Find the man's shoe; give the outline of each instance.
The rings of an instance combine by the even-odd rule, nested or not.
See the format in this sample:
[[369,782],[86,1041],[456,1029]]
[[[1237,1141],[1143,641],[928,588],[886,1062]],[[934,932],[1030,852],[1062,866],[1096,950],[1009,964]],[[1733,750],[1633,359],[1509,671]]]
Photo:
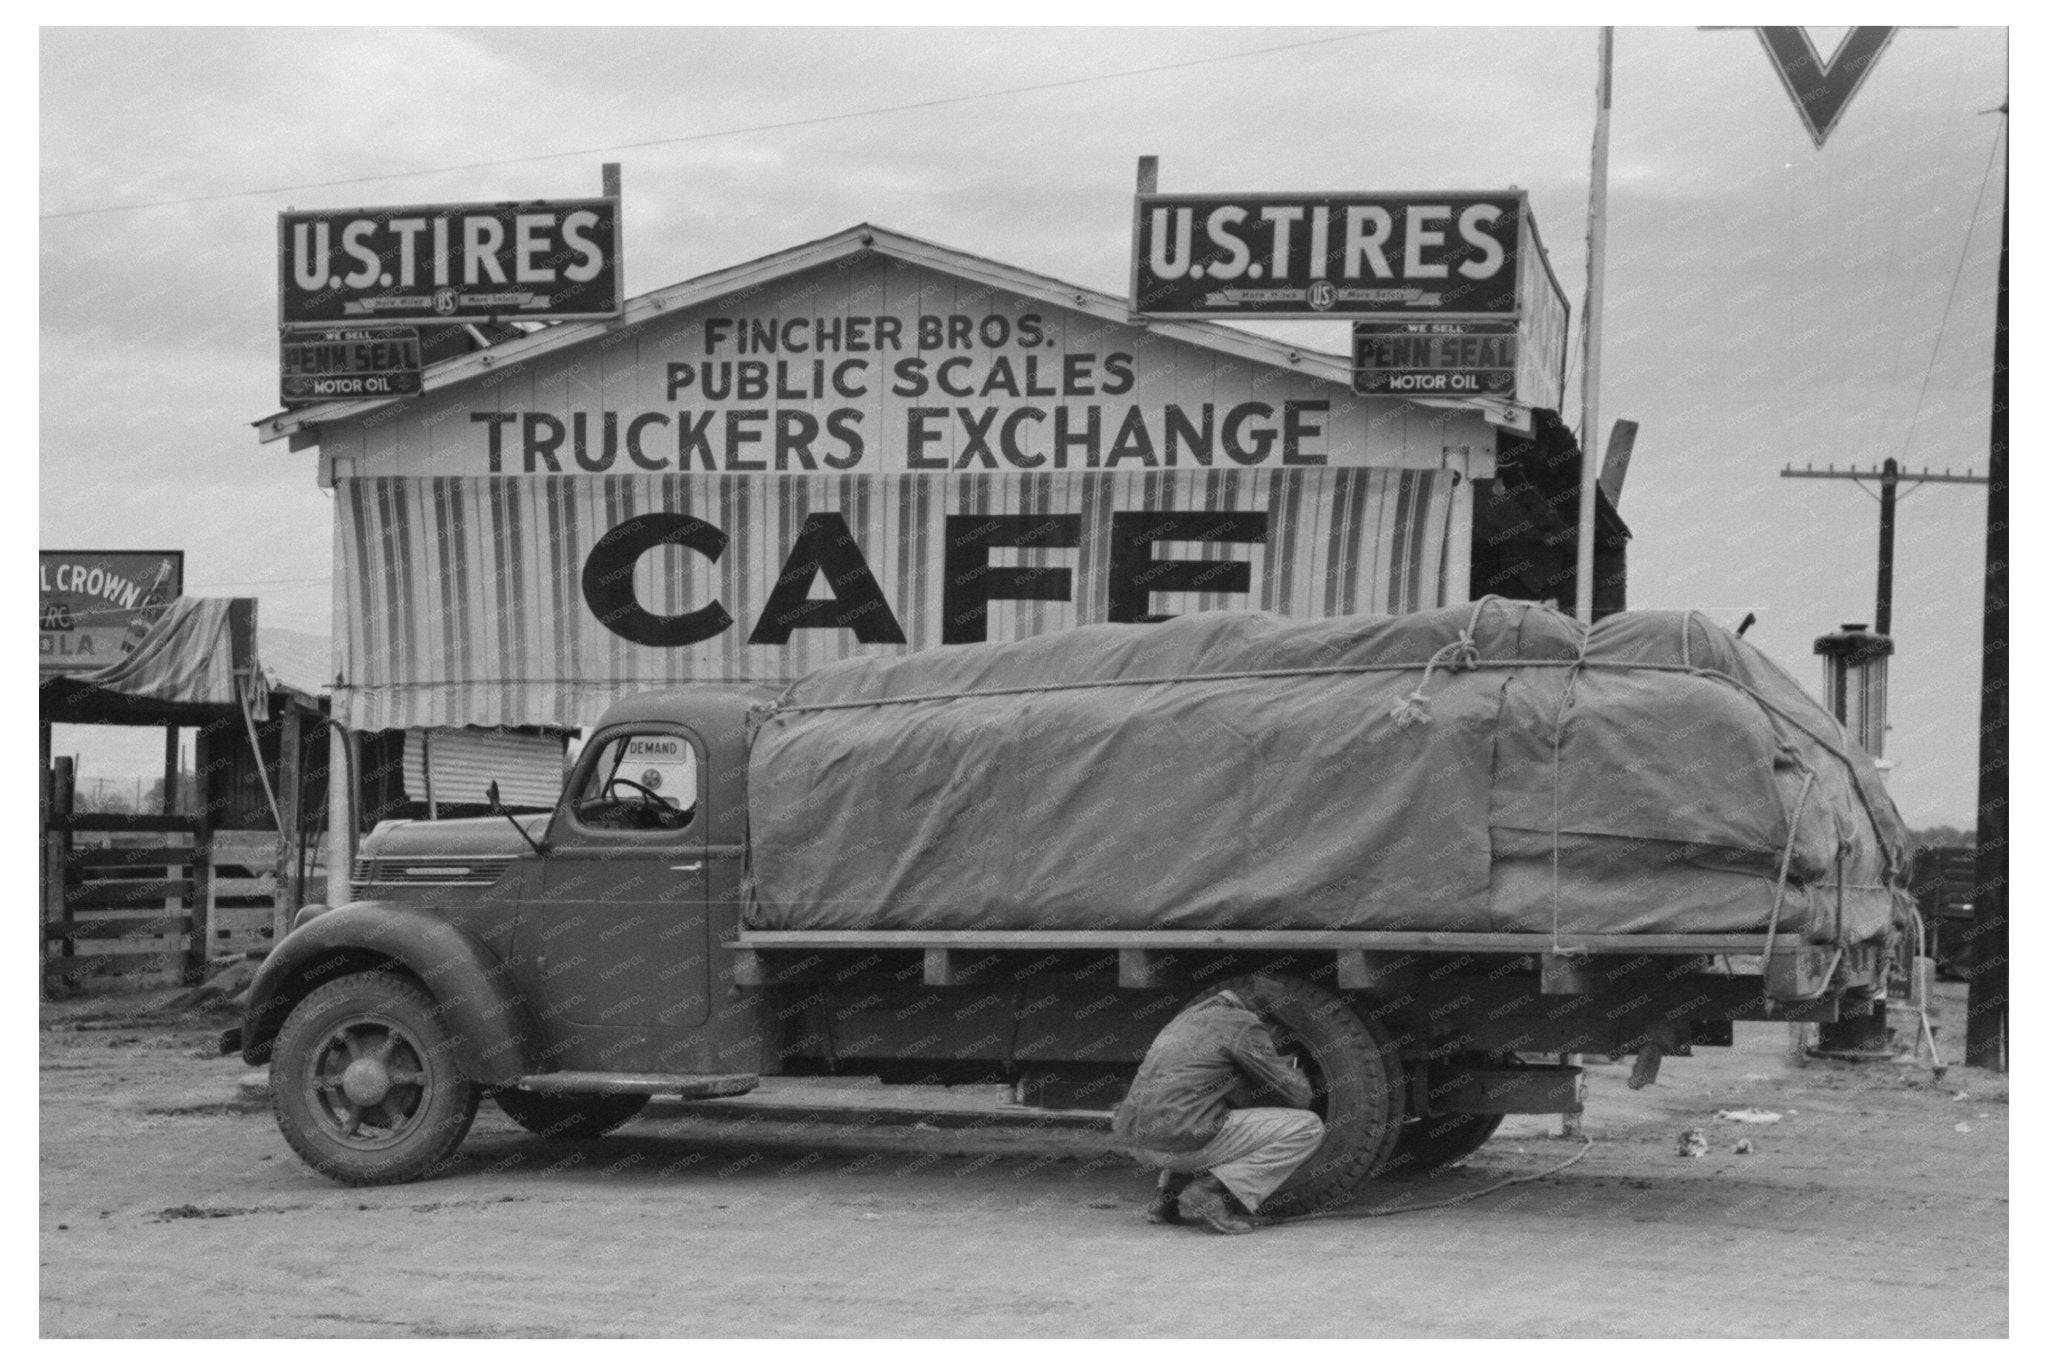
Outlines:
[[1235,1211],[1225,1187],[1212,1177],[1204,1177],[1181,1194],[1178,1201],[1178,1211],[1183,1222],[1200,1222],[1216,1233],[1230,1235],[1253,1231],[1256,1225]]
[[1146,1212],[1147,1221],[1154,1224],[1179,1225],[1183,1222],[1178,1203],[1179,1196],[1194,1181],[1194,1175],[1175,1172],[1162,1172],[1155,1196]]

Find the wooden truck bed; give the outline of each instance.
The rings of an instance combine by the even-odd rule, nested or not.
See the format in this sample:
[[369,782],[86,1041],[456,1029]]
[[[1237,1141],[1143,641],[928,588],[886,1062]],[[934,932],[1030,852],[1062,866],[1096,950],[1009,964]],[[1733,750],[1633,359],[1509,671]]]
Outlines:
[[1321,952],[1335,957],[1341,989],[1370,990],[1385,984],[1396,958],[1417,953],[1525,956],[1539,958],[1545,993],[1574,994],[1572,982],[1587,959],[1652,956],[1704,956],[1725,958],[1730,974],[1764,976],[1766,993],[1778,1000],[1810,1000],[1825,992],[1839,964],[1850,981],[1874,980],[1882,965],[1881,945],[1819,946],[1762,934],[1565,934],[1560,936],[1485,932],[1261,929],[1257,930],[740,930],[727,946],[736,954],[735,975],[743,986],[767,980],[762,953],[790,951],[923,951],[928,984],[950,983],[952,954],[999,951],[1115,951],[1119,956],[1119,983],[1139,989],[1160,983],[1151,955],[1180,951],[1271,953]]

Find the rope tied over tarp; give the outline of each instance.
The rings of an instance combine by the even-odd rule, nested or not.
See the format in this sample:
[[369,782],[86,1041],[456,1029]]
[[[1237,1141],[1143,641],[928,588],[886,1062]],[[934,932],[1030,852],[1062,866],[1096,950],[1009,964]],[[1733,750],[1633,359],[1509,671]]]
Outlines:
[[[1774,949],[1787,888],[1801,818],[1818,775],[1796,752],[1787,749],[1787,753],[1803,774],[1802,785],[1789,817],[1786,843],[1781,858],[1766,935],[1763,958],[1768,961]],[[1838,870],[1838,886],[1841,878]]]
[[1429,723],[1431,718],[1427,691],[1432,674],[1440,665],[1452,672],[1466,672],[1478,668],[1481,662],[1475,635],[1479,623],[1488,604],[1496,599],[1489,595],[1475,604],[1467,625],[1457,638],[1435,651],[1426,662],[1418,688],[1393,707],[1390,714],[1397,728]]

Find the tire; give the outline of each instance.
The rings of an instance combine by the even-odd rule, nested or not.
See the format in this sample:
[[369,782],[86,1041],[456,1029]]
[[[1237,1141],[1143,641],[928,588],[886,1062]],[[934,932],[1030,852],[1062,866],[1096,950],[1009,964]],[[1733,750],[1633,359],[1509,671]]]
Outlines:
[[471,1126],[482,1092],[456,1065],[453,1039],[431,994],[409,977],[366,972],[336,980],[313,991],[289,1014],[276,1045],[271,1071],[272,1109],[290,1147],[313,1169],[344,1185],[378,1185],[412,1181],[435,1171],[454,1153]]
[[1210,992],[1232,989],[1270,1021],[1277,1048],[1300,1057],[1316,1094],[1311,1107],[1325,1120],[1325,1137],[1314,1155],[1262,1205],[1259,1211],[1285,1217],[1339,1206],[1356,1199],[1395,1146],[1405,1117],[1405,1092],[1399,1056],[1382,1026],[1360,1017],[1343,998],[1296,977],[1261,972],[1222,983]]
[[1478,1151],[1501,1125],[1504,1115],[1493,1114],[1453,1113],[1426,1117],[1410,1118],[1404,1123],[1392,1154],[1381,1171],[1382,1177],[1405,1178],[1419,1177],[1444,1168]]
[[[1443,1168],[1474,1153],[1488,1141],[1501,1124],[1505,1115],[1465,1113],[1447,1113],[1427,1117],[1411,1116],[1404,1125],[1394,1151],[1382,1171],[1384,1176],[1404,1178],[1421,1176]],[[1515,1053],[1496,1055],[1473,1053],[1456,1055],[1451,1061],[1492,1067],[1521,1065]]]
[[507,1089],[495,1092],[494,1099],[501,1110],[524,1129],[540,1137],[556,1140],[589,1140],[605,1136],[636,1116],[648,1104],[648,1095],[554,1095]]

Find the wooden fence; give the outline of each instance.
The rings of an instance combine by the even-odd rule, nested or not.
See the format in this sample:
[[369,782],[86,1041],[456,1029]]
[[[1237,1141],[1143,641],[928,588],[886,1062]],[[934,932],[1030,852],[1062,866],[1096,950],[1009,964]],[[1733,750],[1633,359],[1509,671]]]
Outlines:
[[44,965],[46,978],[72,985],[94,976],[169,975],[188,978],[203,971],[208,955],[205,922],[211,877],[210,835],[202,818],[172,815],[82,814],[53,809],[44,838]]

